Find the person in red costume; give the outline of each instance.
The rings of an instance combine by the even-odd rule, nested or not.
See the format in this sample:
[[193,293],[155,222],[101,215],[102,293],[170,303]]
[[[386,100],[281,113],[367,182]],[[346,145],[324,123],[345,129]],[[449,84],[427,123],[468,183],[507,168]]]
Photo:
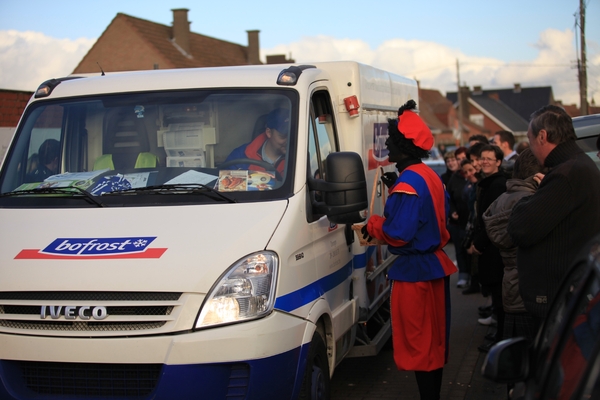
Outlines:
[[443,365],[447,362],[450,326],[449,275],[457,272],[457,268],[443,250],[450,237],[446,224],[449,212],[449,197],[438,174],[420,160],[428,156],[434,141],[430,130],[415,112],[416,103],[412,99],[399,109],[397,120],[389,119],[387,146],[390,161],[395,162],[399,175],[394,172],[385,173],[381,178],[389,189],[389,196],[385,204],[383,216],[375,215],[371,216],[362,231],[365,240],[375,238],[388,244],[388,250],[397,256],[389,270],[388,277],[392,281],[391,306],[392,336],[395,362],[399,370],[414,371],[422,400],[440,399]]

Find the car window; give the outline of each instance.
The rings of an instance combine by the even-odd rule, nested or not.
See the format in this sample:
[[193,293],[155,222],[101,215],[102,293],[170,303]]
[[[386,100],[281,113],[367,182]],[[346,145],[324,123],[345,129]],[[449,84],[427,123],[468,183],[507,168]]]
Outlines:
[[600,159],[598,156],[598,151],[596,147],[596,143],[597,137],[589,137],[585,138],[577,139],[577,143],[582,150],[595,162],[597,167],[600,169]]
[[548,375],[548,367],[553,359],[559,343],[556,343],[560,337],[561,330],[564,329],[564,322],[568,317],[569,306],[573,298],[575,291],[587,270],[587,263],[584,260],[574,265],[565,278],[558,292],[536,340],[534,353],[536,356],[534,362],[535,379],[538,383],[544,381],[544,377]]
[[577,137],[577,143],[596,164],[600,170],[600,158],[597,157],[598,151],[596,144],[597,139],[600,132],[600,114],[593,115],[590,115],[573,118],[573,124]]
[[569,399],[578,390],[580,382],[585,374],[588,365],[593,359],[597,339],[600,332],[600,284],[595,274],[590,274],[581,292],[576,294],[577,299],[574,307],[570,307],[569,320],[563,335],[555,339],[553,345],[557,347],[554,359],[550,366],[546,387],[546,392],[544,398]]
[[593,357],[593,361],[593,365],[589,368],[589,372],[585,378],[584,384],[581,385],[581,393],[579,398],[588,399],[600,399],[600,356],[597,351]]

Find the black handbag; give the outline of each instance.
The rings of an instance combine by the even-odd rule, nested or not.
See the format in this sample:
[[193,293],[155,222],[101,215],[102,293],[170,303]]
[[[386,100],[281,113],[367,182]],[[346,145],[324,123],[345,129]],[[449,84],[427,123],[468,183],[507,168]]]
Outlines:
[[468,222],[465,228],[466,232],[465,236],[461,244],[463,248],[468,249],[471,245],[474,238],[474,227],[472,223]]

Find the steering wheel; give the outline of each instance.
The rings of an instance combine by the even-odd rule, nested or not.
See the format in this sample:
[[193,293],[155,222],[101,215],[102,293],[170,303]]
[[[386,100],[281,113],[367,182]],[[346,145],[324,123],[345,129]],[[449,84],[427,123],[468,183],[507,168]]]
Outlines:
[[246,158],[238,158],[240,159],[235,159],[222,163],[219,167],[220,170],[232,165],[243,164],[252,164],[263,168],[267,171],[273,171],[275,174],[276,180],[283,181],[283,177],[277,169],[271,164],[267,162],[261,160],[257,160]]

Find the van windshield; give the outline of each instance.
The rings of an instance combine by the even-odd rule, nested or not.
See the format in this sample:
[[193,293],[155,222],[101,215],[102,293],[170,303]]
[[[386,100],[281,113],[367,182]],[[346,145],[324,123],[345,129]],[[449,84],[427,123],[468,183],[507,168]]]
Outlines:
[[0,178],[0,207],[58,207],[100,204],[107,206],[126,206],[255,201],[287,198],[291,193],[296,140],[297,92],[287,89],[173,91],[95,96],[36,101],[27,108],[7,156]]

